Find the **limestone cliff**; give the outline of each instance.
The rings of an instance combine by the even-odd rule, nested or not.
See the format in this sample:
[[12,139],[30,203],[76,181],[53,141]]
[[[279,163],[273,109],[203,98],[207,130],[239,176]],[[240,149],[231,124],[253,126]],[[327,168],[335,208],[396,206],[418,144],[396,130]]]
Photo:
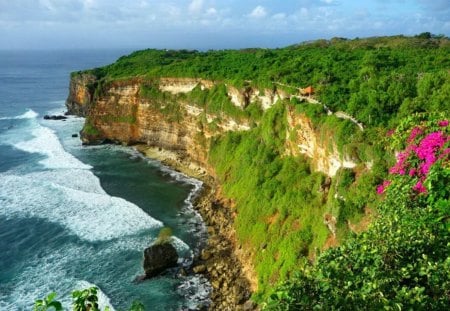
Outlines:
[[[209,138],[227,131],[235,131],[250,130],[249,121],[221,114],[208,113],[205,109],[184,99],[177,99],[175,111],[168,112],[165,103],[156,103],[156,99],[142,95],[142,86],[148,82],[138,79],[111,82],[102,86],[101,91],[96,93],[97,82],[94,75],[86,74],[78,74],[71,79],[68,99],[66,105],[70,113],[87,117],[87,121],[82,137],[84,143],[97,143],[105,140],[125,144],[142,144],[175,152],[177,156],[190,162],[199,170],[204,170],[214,177],[214,172],[208,165]],[[303,154],[311,158],[314,168],[333,177],[340,167],[350,168],[356,167],[356,163],[344,155],[339,154],[335,148],[329,148],[329,141],[320,141],[311,121],[306,117],[291,110],[287,113],[288,134],[295,132],[296,140],[286,138],[286,155],[294,155]],[[242,110],[252,102],[257,102],[264,111],[280,100],[301,96],[297,94],[289,94],[285,91],[269,89],[261,90],[249,87],[240,89],[227,84],[227,94],[231,103]],[[198,86],[203,90],[212,88],[217,82],[202,79],[186,78],[159,78],[157,86],[161,94],[176,95],[188,93]]]
[[[334,176],[341,167],[346,168],[354,168],[357,164],[345,154],[340,154],[337,150],[337,148],[332,136],[321,139],[310,119],[303,115],[296,113],[293,109],[289,109],[287,115],[287,119],[289,127],[288,129],[286,141],[286,154],[295,156],[300,154],[304,154],[312,160],[311,162],[315,170],[322,172],[331,177]],[[291,135],[294,137],[289,137]]]
[[[147,80],[139,78],[123,80],[100,82],[93,75],[85,74],[77,74],[71,78],[69,97],[66,104],[70,113],[86,117],[86,123],[82,132],[83,143],[90,144],[109,142],[146,146],[140,150],[152,156],[162,152],[170,164],[184,163],[196,176],[208,176],[216,188],[209,203],[204,203],[204,216],[209,225],[219,231],[216,237],[219,244],[215,243],[209,251],[213,253],[218,244],[224,249],[216,253],[223,257],[224,252],[229,257],[237,258],[224,263],[215,260],[219,272],[209,272],[220,275],[228,271],[239,271],[246,276],[247,281],[235,282],[236,286],[227,284],[227,289],[216,281],[212,284],[219,294],[218,309],[234,310],[236,305],[244,303],[240,298],[231,301],[226,296],[241,297],[243,283],[253,291],[257,290],[258,282],[252,262],[252,254],[241,249],[236,240],[233,224],[234,210],[224,211],[215,207],[216,204],[233,205],[232,201],[224,198],[217,183],[215,169],[208,160],[211,140],[228,131],[247,131],[258,124],[239,113],[252,104],[257,104],[263,112],[280,100],[288,100],[293,97],[305,100],[301,95],[275,88],[260,90],[249,86],[240,88],[214,81],[190,78],[162,78]],[[333,144],[332,137],[328,139],[321,139],[311,120],[291,108],[286,111],[286,127],[285,156],[302,154],[312,159],[311,164],[316,171],[320,171],[331,177],[342,167],[351,168],[357,165],[346,156],[339,153]],[[225,88],[224,96],[235,113],[227,113],[222,109],[211,110],[193,97],[189,95],[197,91],[212,90],[219,85]],[[315,104],[321,104],[313,99],[305,98]],[[241,279],[235,275],[229,279]],[[237,264],[243,266],[236,269]]]
[[[87,144],[100,142],[105,140],[125,144],[145,144],[149,146],[175,152],[179,158],[188,160],[200,169],[208,170],[213,176],[212,171],[208,169],[207,152],[209,147],[207,139],[217,133],[229,131],[249,130],[248,122],[232,118],[227,116],[208,113],[201,107],[196,106],[186,101],[179,101],[174,111],[167,112],[166,105],[146,96],[142,96],[141,88],[145,83],[137,79],[112,82],[102,88],[101,95],[94,96],[94,91],[91,86],[94,82],[91,76],[81,75],[71,80],[69,97],[66,104],[70,113],[87,117],[86,125],[82,133],[83,142]],[[158,88],[162,93],[167,92],[174,94],[185,93],[190,91],[199,84],[204,88],[212,87],[212,82],[193,79],[167,79],[159,80]]]
[[90,105],[93,101],[94,94],[94,90],[96,85],[97,79],[94,75],[85,73],[81,74],[74,74],[70,81],[69,89],[69,93],[68,97],[66,101],[66,105],[70,113],[81,116],[86,116],[88,112]]

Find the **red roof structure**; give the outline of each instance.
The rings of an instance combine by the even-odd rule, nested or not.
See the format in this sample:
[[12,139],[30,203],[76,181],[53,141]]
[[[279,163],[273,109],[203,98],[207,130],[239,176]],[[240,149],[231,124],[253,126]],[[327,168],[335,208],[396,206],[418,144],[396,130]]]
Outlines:
[[302,95],[306,95],[308,96],[313,95],[315,91],[313,87],[312,86],[308,86],[308,87],[301,89],[301,91]]

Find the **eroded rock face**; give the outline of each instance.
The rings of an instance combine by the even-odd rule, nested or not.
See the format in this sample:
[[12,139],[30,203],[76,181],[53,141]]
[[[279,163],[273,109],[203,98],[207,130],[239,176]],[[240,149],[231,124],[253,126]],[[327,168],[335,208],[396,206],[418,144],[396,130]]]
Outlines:
[[169,268],[177,266],[178,256],[177,252],[173,245],[169,243],[164,243],[162,244],[156,244],[149,247],[145,249],[144,254],[144,262],[143,264],[146,278],[150,278],[155,276],[159,274]]
[[301,154],[303,154],[310,158],[316,171],[322,172],[331,177],[335,175],[338,170],[342,167],[347,168],[354,168],[356,163],[339,153],[333,141],[326,140],[321,140],[318,133],[314,129],[312,122],[306,116],[297,114],[295,111],[288,111],[287,118],[289,128],[286,134],[290,136],[294,131],[295,139],[290,139],[290,137],[286,137],[286,154],[295,156]]
[[[70,92],[66,103],[69,113],[87,117],[94,131],[83,131],[82,138],[83,144],[100,143],[106,141],[127,144],[142,144],[175,152],[180,159],[186,159],[196,165],[203,168],[214,177],[214,170],[208,165],[209,137],[228,131],[244,131],[250,129],[249,122],[222,115],[218,116],[207,113],[202,108],[185,101],[178,102],[179,108],[179,117],[176,121],[156,108],[151,98],[144,98],[140,96],[140,87],[143,82],[137,78],[127,80],[115,81],[104,87],[102,95],[95,98],[93,88],[96,84],[95,76],[88,74],[82,74],[72,77],[70,85]],[[349,158],[339,153],[333,142],[320,140],[309,118],[299,116],[293,111],[288,111],[287,118],[289,128],[288,135],[295,130],[297,138],[292,142],[287,137],[286,148],[286,154],[295,156],[299,154],[303,154],[311,158],[315,170],[320,171],[330,176],[334,176],[339,168],[353,168],[357,164]],[[293,96],[281,90],[267,90],[261,91],[252,88],[238,89],[231,86],[227,86],[229,98],[235,105],[241,108],[245,107],[249,102],[258,101],[264,110],[270,108],[276,101]],[[211,88],[215,82],[200,79],[188,78],[160,78],[159,85],[160,90],[175,94],[188,92],[198,85],[204,88]],[[212,125],[216,130],[211,130]]]
[[[92,127],[91,131],[85,131],[82,135],[83,142],[90,143],[106,141],[129,144],[138,143],[173,154],[173,161],[185,161],[199,168],[214,180],[215,172],[208,162],[210,137],[229,131],[239,131],[251,129],[249,125],[244,121],[225,116],[220,117],[206,112],[201,107],[187,101],[179,100],[180,118],[173,120],[171,115],[164,114],[150,98],[141,98],[140,87],[142,81],[136,80],[117,81],[103,89],[101,96],[93,98],[88,85],[82,86],[83,81],[93,84],[89,79],[80,77],[71,82],[70,94],[67,103],[68,110],[73,113],[87,117],[87,121]],[[237,310],[236,306],[246,304],[246,308],[252,308],[251,303],[245,303],[257,288],[257,277],[252,265],[252,255],[244,250],[237,249],[234,228],[232,222],[233,217],[229,209],[212,207],[212,203],[222,195],[216,194],[206,200],[203,207],[197,207],[202,211],[202,215],[208,225],[217,229],[217,233],[210,232],[209,246],[200,256],[206,263],[196,266],[196,272],[210,275],[214,289],[211,296],[213,301],[212,310]],[[296,155],[303,154],[311,158],[315,169],[332,177],[340,167],[353,167],[355,164],[345,157],[341,157],[337,151],[329,150],[328,143],[319,139],[311,120],[290,110],[287,114],[288,130],[286,134],[295,131],[297,137],[293,140],[286,136],[286,155]],[[228,88],[228,95],[233,104],[242,108],[249,102],[258,101],[264,109],[268,109],[280,99],[289,98],[290,94],[282,91]],[[148,277],[156,275],[170,267],[176,266],[178,257],[173,246],[164,244],[151,246],[145,250],[144,268]],[[214,82],[197,79],[163,78],[159,82],[160,91],[176,94],[189,92],[199,84],[202,89],[214,87]]]
[[93,100],[95,84],[97,80],[94,75],[84,73],[75,76],[71,78],[69,88],[69,95],[66,101],[66,105],[69,114],[81,116],[86,116],[91,104]]

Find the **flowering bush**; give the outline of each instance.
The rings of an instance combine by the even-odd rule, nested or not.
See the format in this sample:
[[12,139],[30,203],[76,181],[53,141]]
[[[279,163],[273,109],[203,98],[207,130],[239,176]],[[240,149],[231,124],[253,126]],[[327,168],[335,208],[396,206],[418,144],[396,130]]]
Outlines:
[[[425,183],[430,171],[431,166],[438,161],[443,161],[442,165],[448,165],[450,153],[450,148],[449,121],[445,119],[437,121],[435,120],[430,121],[420,120],[420,115],[409,118],[402,127],[401,132],[396,133],[390,130],[388,137],[396,137],[398,142],[399,140],[407,141],[403,151],[398,152],[396,157],[397,161],[389,170],[391,177],[398,175],[410,178],[414,185],[411,188],[414,192],[419,194],[428,192]],[[377,193],[381,194],[385,193],[386,189],[390,184],[392,180],[385,180],[382,184],[377,187]],[[405,127],[416,124],[408,130]],[[397,142],[393,147],[399,147]],[[404,135],[409,135],[406,139]]]
[[392,141],[392,150],[398,150],[396,164],[389,170],[389,180],[385,180],[377,189],[378,194],[384,194],[377,207],[378,217],[367,231],[355,236],[339,247],[326,250],[314,264],[308,265],[289,281],[281,285],[267,302],[266,308],[270,310],[450,310],[450,258],[448,250],[450,243],[450,194],[449,123],[446,118],[427,115],[415,115],[402,122],[388,139]]

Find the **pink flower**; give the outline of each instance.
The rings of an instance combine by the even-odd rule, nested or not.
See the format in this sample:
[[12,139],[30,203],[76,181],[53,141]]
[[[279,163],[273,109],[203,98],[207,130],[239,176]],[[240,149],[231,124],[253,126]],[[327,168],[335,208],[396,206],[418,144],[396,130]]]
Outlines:
[[445,127],[449,125],[449,121],[447,120],[441,120],[443,121],[439,121],[438,124],[440,127]]
[[409,150],[404,151],[406,152],[402,152],[398,153],[397,158],[397,162],[394,166],[390,168],[389,173],[392,174],[397,174],[404,175],[405,173],[405,163],[410,154]]
[[421,128],[417,127],[416,127],[414,128],[413,128],[408,139],[407,140],[408,143],[412,142],[417,136],[423,133],[423,130]]
[[384,180],[382,184],[377,186],[377,194],[381,195],[382,194],[384,193],[386,189],[391,183],[392,182],[388,180]]
[[413,186],[413,190],[417,191],[419,193],[426,193],[426,191],[427,191],[422,182],[423,181],[418,181],[414,187]]
[[394,134],[395,130],[393,129],[391,129],[387,131],[386,134],[387,137],[390,137]]
[[446,148],[439,157],[439,159],[445,158],[446,156],[450,154],[450,148]]
[[409,176],[413,177],[415,175],[417,171],[416,169],[410,169],[409,172]]
[[444,145],[448,141],[449,137],[446,137],[442,132],[438,131],[439,132],[433,132],[429,134],[420,142],[418,146],[414,147],[413,151],[414,150],[418,158],[424,161],[420,165],[420,170],[421,174],[426,175],[429,171],[431,166],[436,162],[437,158],[437,153]]

